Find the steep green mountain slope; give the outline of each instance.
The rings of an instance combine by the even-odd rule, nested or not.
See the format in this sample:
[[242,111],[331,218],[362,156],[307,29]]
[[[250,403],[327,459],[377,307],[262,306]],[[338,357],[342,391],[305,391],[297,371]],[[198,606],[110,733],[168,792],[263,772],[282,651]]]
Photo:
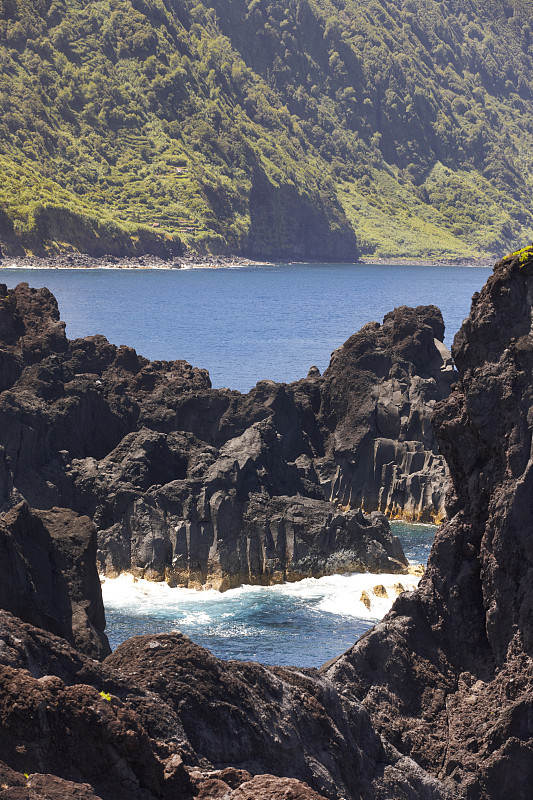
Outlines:
[[363,256],[460,256],[496,253],[533,234],[533,216],[528,201],[533,189],[533,80],[533,0],[202,0],[0,0],[0,243],[4,252],[53,250],[69,244],[90,252],[178,251],[181,240],[197,251],[238,252],[258,257],[354,259],[357,245]]

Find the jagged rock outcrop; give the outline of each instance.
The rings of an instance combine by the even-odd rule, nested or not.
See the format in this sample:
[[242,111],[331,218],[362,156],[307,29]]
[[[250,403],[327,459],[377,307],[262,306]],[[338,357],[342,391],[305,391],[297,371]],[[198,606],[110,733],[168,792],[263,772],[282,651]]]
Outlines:
[[449,399],[437,405],[434,420],[436,434],[450,470],[452,488],[448,501],[449,520],[439,529],[426,572],[417,591],[399,598],[386,618],[350,650],[322,671],[334,684],[362,699],[377,727],[395,747],[441,779],[457,797],[473,800],[503,800],[511,796],[520,800],[530,799],[533,782],[533,461],[531,428],[533,399],[533,248],[529,248],[500,262],[483,290],[473,298],[471,313],[456,337],[452,351],[460,377]]
[[33,290],[23,283],[11,292],[0,286],[0,496],[5,510],[23,499],[36,509],[67,508],[93,519],[98,529],[100,567],[110,575],[126,569],[153,579],[166,579],[174,585],[228,587],[246,583],[268,583],[354,570],[405,571],[406,560],[380,513],[362,514],[360,509],[429,519],[440,514],[447,476],[428,421],[433,403],[447,394],[454,372],[442,342],[444,327],[436,307],[400,308],[386,317],[382,326],[372,322],[335,353],[323,378],[313,369],[307,378],[287,386],[264,380],[246,395],[225,389],[212,390],[207,371],[193,368],[184,361],[148,362],[129,347],[114,347],[101,335],[67,341],[55,299],[47,290]]
[[0,800],[65,800],[65,798],[74,798],[78,800],[101,800],[88,784],[75,783],[71,781],[66,781],[51,774],[22,774],[11,769],[0,761]]
[[96,528],[87,517],[79,517],[72,511],[57,508],[38,512],[29,508],[23,500],[0,520],[0,561],[2,565],[2,578],[0,582],[0,607],[31,623],[62,636],[83,652],[96,658],[102,658],[111,652],[104,630],[105,618],[99,578],[96,567]]
[[431,414],[436,402],[448,396],[451,384],[457,377],[449,352],[443,344],[444,326],[441,313],[435,306],[412,308],[402,307],[386,315],[381,326],[370,322],[332,354],[331,362],[324,375],[321,414],[322,425],[332,433],[326,440],[326,456],[320,470],[321,477],[331,476],[331,496],[343,506],[380,510],[390,515],[426,521],[442,518],[447,484],[447,471],[431,426]]
[[82,785],[79,797],[106,800],[179,800],[226,798],[230,800],[341,800],[384,800],[391,797],[407,800],[452,800],[440,783],[391,747],[372,729],[365,706],[341,692],[315,670],[268,667],[252,663],[221,661],[179,633],[131,638],[100,664],[81,655],[64,641],[0,611],[0,750],[4,764],[0,772],[8,786],[20,788],[24,772],[29,787],[48,786],[53,780],[67,790],[67,781]]
[[[533,781],[533,543],[532,513],[533,446],[531,409],[533,405],[533,246],[499,263],[482,292],[474,297],[471,314],[456,338],[453,351],[460,375],[450,397],[435,406],[435,431],[450,468],[449,520],[439,528],[426,573],[417,591],[401,595],[386,618],[344,654],[317,671],[219,660],[178,633],[132,638],[100,663],[79,653],[66,641],[0,610],[0,777],[6,797],[47,800],[68,791],[86,800],[188,800],[192,798],[338,800],[530,800]],[[169,438],[169,448],[190,453],[186,471],[197,469],[200,477],[224,457],[248,474],[234,453],[216,440],[224,426],[235,434],[247,402],[259,414],[251,399],[229,393],[223,402],[236,400],[223,422],[194,416],[194,402],[187,405],[191,430]],[[284,403],[305,418],[305,398],[314,397],[318,375],[291,387],[260,386],[275,411],[254,422],[253,442],[262,442]],[[131,483],[151,480],[144,453],[162,446],[154,428],[140,450],[124,447],[124,469]],[[265,491],[288,476],[251,471],[264,481],[257,503],[274,504],[292,496]],[[315,485],[310,476],[326,462],[286,458],[287,467],[299,460],[298,477]],[[211,434],[210,448],[185,448],[184,442],[196,444],[200,424]],[[125,507],[135,494],[128,483],[112,502]],[[88,504],[99,496],[91,473],[83,496]],[[321,428],[314,415],[299,429],[308,435]],[[80,482],[63,471],[65,485],[74,497]],[[292,456],[298,449],[296,435],[283,445]],[[121,459],[114,456],[104,468],[120,470]],[[222,395],[199,394],[205,404]],[[65,459],[80,476],[80,465]],[[22,506],[9,514],[31,513]],[[310,497],[311,504],[328,502]]]
[[[278,435],[269,420],[252,425],[240,436],[232,439],[217,452],[218,456],[197,479],[189,475],[151,488],[139,497],[131,483],[124,485],[125,461],[113,452],[89,474],[84,463],[77,483],[97,499],[95,519],[100,528],[100,549],[105,555],[104,569],[111,574],[126,569],[156,580],[162,574],[171,585],[205,585],[220,589],[247,583],[270,583],[345,571],[401,571],[406,563],[401,548],[381,515],[364,516],[360,510],[344,513],[322,499],[302,496],[305,488],[299,469],[286,463],[281,453]],[[125,516],[105,530],[104,521],[124,496],[129,506]],[[144,430],[135,436],[136,447],[142,445],[144,454],[154,441],[153,433]],[[164,436],[165,447],[178,442],[178,437]],[[114,482],[110,473],[118,465],[119,480]],[[311,487],[314,494],[320,492],[316,484]],[[117,491],[109,494],[109,486]]]

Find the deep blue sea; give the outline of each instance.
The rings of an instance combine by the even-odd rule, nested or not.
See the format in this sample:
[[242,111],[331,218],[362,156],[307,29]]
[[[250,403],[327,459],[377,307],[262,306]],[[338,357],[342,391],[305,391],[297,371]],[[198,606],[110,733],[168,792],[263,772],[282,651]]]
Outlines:
[[419,266],[290,264],[277,266],[164,270],[0,270],[0,280],[10,287],[23,280],[35,286],[46,286],[56,295],[69,338],[101,333],[116,345],[127,344],[149,359],[182,359],[209,370],[213,386],[247,391],[259,380],[267,378],[287,383],[305,376],[312,364],[323,371],[329,363],[331,352],[368,321],[381,321],[387,312],[400,305],[436,304],[441,308],[446,326],[446,340],[449,347],[464,318],[469,314],[471,295],[482,287],[491,271],[487,268]]
[[[117,345],[127,344],[149,359],[186,359],[195,366],[208,368],[214,387],[225,386],[246,391],[263,378],[289,382],[306,375],[311,364],[323,371],[329,362],[331,352],[368,321],[379,320],[396,306],[434,303],[442,309],[448,347],[469,310],[471,295],[480,289],[492,270],[486,268],[367,265],[318,265],[292,264],[275,266],[174,270],[0,270],[0,281],[12,287],[21,281],[48,288],[56,295],[69,339],[99,333]],[[344,651],[387,611],[400,588],[408,590],[417,584],[412,576],[362,574],[311,579],[275,587],[243,587],[223,594],[170,588],[165,584],[151,584],[124,576],[103,583],[108,625],[107,632],[113,648],[130,635],[179,629],[220,657],[316,667]],[[433,526],[393,523],[394,532],[401,538],[408,560],[425,564],[435,532]],[[385,586],[388,598],[380,598],[372,592],[377,584]],[[370,611],[360,599],[364,590],[371,599]]]

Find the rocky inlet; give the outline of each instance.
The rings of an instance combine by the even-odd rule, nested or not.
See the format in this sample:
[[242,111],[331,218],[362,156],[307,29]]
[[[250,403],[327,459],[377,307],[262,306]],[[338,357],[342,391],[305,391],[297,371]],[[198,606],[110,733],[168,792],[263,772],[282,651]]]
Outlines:
[[[209,443],[208,455],[183,460],[184,477],[166,481],[165,459],[159,459],[162,480],[148,492],[163,493],[174,481],[193,480],[195,463],[202,479],[221,457],[238,463],[237,437],[270,442],[265,431],[274,429],[278,450],[254,472],[262,486],[242,503],[260,502],[277,514],[292,495],[266,491],[296,473],[302,485],[333,489],[349,437],[342,425],[342,403],[357,418],[357,406],[334,394],[322,404],[336,359],[323,379],[316,375],[287,388],[262,384],[247,396],[209,391],[206,375],[182,364],[149,366],[130,351],[115,349],[100,339],[67,344],[51,297],[20,287],[10,316],[3,314],[2,414],[15,407],[2,426],[4,499],[9,510],[1,524],[3,581],[7,564],[13,565],[10,590],[0,596],[8,609],[0,612],[0,799],[45,800],[67,797],[99,800],[438,800],[530,800],[533,783],[533,529],[532,525],[533,247],[502,260],[480,294],[474,297],[470,316],[457,336],[452,351],[458,371],[451,393],[434,407],[434,430],[449,469],[450,485],[446,501],[447,518],[438,532],[420,588],[400,596],[385,619],[344,653],[319,670],[271,667],[249,662],[221,661],[179,633],[131,638],[99,662],[78,649],[103,657],[101,636],[87,640],[87,625],[98,626],[98,590],[93,588],[95,569],[92,522],[81,510],[96,518],[100,502],[91,476],[84,495],[78,485],[84,464],[96,465],[143,431],[140,420],[159,419],[149,433],[160,448],[165,425],[170,440]],[[400,310],[362,333],[380,344],[401,318],[416,328],[408,353],[435,352],[419,345],[435,340],[437,310]],[[22,327],[15,312],[21,297],[51,311],[41,326]],[[405,374],[388,351],[384,351],[379,381],[394,381]],[[144,456],[128,462],[129,487],[147,483]],[[43,503],[38,513],[19,500],[25,489]],[[82,611],[87,621],[83,635],[67,625]],[[312,443],[306,462],[290,472],[302,453],[301,440]],[[126,490],[108,511],[131,508]],[[282,453],[288,473],[267,473]],[[303,503],[331,504],[308,490]],[[52,506],[58,498],[74,500],[69,511]],[[9,439],[10,435],[19,443],[19,461]],[[147,501],[131,490],[131,503]],[[85,534],[77,541],[74,533],[82,523]],[[432,380],[428,371],[414,383]],[[352,434],[354,448],[365,439]],[[368,374],[360,385],[373,386]],[[393,361],[394,376],[384,368]],[[449,369],[442,357],[437,368]]]
[[403,572],[408,567],[398,541],[392,536],[384,514],[424,520],[442,517],[448,476],[429,421],[434,404],[447,395],[456,374],[443,342],[444,326],[437,307],[397,308],[380,323],[370,323],[335,352],[323,377],[313,367],[306,378],[289,385],[262,381],[246,395],[225,389],[212,390],[207,372],[180,361],[151,363],[126,346],[117,348],[100,335],[68,341],[55,299],[46,289],[35,290],[22,283],[12,291],[0,286],[0,496],[5,510],[22,501],[39,510],[63,508],[93,521],[98,531],[98,568],[111,577],[123,571],[174,585],[226,589],[245,583],[265,584],[350,571]]

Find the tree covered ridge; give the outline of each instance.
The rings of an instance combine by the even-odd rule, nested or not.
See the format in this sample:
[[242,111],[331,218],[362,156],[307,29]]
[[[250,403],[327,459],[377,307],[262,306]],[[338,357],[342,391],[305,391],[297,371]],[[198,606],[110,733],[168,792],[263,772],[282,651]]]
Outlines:
[[492,254],[533,233],[533,216],[523,199],[531,194],[532,152],[532,0],[249,0],[96,0],[0,0],[0,241],[7,252],[21,246],[34,251],[70,243],[84,250],[178,249],[180,239],[198,251],[239,252],[257,256],[350,258],[355,256],[355,235],[362,254],[404,256]]

